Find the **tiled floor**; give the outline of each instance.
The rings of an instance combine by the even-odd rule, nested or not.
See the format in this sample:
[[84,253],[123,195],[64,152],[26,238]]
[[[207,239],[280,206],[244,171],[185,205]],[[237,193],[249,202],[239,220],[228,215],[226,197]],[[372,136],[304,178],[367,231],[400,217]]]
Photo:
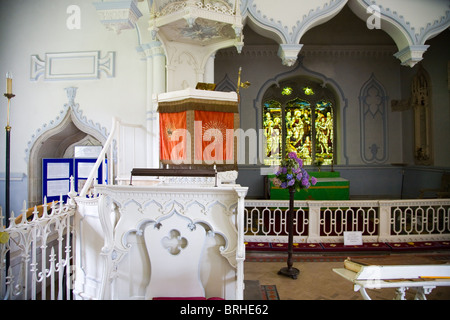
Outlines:
[[[247,257],[244,268],[245,280],[258,280],[261,285],[276,285],[280,299],[285,300],[364,300],[359,292],[354,292],[352,283],[333,272],[332,268],[342,268],[344,259],[349,254],[334,254],[333,256],[304,254],[295,254],[294,266],[300,270],[300,274],[296,280],[278,274],[279,270],[286,266],[285,255],[279,253],[275,254],[267,253],[257,253],[247,252]],[[353,259],[362,261],[369,259],[375,259],[382,264],[396,264],[400,262],[408,264],[427,264],[450,263],[450,252],[440,252],[388,254],[350,254]],[[395,296],[395,289],[381,289],[377,290],[366,290],[373,300],[392,300]],[[427,296],[427,300],[450,300],[450,287],[437,287]],[[407,291],[406,299],[414,299],[415,292],[411,289]]]

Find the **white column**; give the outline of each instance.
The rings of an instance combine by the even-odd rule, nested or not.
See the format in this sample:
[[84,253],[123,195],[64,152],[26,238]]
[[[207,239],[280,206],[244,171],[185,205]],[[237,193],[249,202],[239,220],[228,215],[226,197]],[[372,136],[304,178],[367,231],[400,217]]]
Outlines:
[[[153,57],[153,95],[155,95],[166,92],[166,58],[164,50],[161,43],[157,42],[159,44],[152,47]],[[151,167],[158,168],[159,166],[159,158],[160,160],[159,151],[160,138],[159,131],[159,115],[157,111],[157,104],[153,103],[152,106],[153,117],[152,126],[152,146],[151,153],[150,157]]]
[[159,168],[159,115],[157,111],[157,104],[154,99],[155,95],[166,92],[166,58],[160,41],[154,41],[143,46],[143,47],[147,61],[147,145],[147,167],[152,168]]
[[155,138],[153,134],[153,126],[155,121],[159,121],[156,113],[153,109],[153,69],[153,57],[151,53],[151,49],[146,51],[147,65],[147,99],[146,103],[147,107],[146,111],[147,131],[146,148],[147,152],[146,165],[150,168],[154,167],[152,153],[153,155],[153,147]]
[[155,41],[156,45],[152,47],[153,63],[153,88],[154,94],[157,94],[166,92],[166,59],[164,50],[161,43],[159,41]]
[[214,54],[209,57],[205,66],[204,76],[204,80],[203,81],[207,83],[215,83],[214,74],[214,68],[215,58],[215,54]]

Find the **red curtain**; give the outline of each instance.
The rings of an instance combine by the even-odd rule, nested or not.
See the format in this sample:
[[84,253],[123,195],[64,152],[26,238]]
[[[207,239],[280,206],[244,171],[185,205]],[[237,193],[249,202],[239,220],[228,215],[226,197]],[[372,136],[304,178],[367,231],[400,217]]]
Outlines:
[[187,129],[186,118],[186,112],[180,112],[176,113],[160,113],[160,159],[163,160],[180,161],[186,159],[186,133]]
[[213,162],[230,160],[234,160],[234,138],[233,131],[227,131],[227,129],[234,130],[234,113],[202,111],[195,111],[195,160],[199,161],[200,160]]

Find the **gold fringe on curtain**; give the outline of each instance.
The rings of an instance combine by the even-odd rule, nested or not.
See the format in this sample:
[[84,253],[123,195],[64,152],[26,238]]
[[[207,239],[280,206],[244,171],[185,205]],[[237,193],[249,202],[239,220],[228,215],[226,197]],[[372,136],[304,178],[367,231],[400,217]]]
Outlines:
[[169,113],[182,112],[191,110],[196,111],[208,111],[217,112],[238,113],[239,111],[237,102],[229,101],[224,101],[197,99],[185,99],[185,100],[165,102],[160,102],[158,105],[158,113]]

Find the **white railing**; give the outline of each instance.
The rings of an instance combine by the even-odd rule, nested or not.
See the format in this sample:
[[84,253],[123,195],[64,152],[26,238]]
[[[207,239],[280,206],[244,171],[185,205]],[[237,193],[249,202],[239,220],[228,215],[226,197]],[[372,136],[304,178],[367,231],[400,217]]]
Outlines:
[[107,139],[104,144],[102,149],[81,191],[79,191],[79,196],[84,198],[88,195],[92,189],[93,183],[99,167],[103,164],[103,181],[98,184],[106,184],[110,185],[124,183],[128,183],[133,168],[142,168],[147,166],[147,148],[146,144],[148,132],[146,128],[141,125],[136,125],[124,123],[113,117],[111,130]]
[[[75,205],[72,179],[71,197],[68,204],[58,203],[49,205],[44,203],[40,209],[36,207],[31,215],[27,218],[27,209],[23,209],[21,218],[12,217],[7,230],[0,224],[0,285],[0,299],[66,299],[71,297],[74,276],[73,258],[76,259],[72,236],[76,231],[72,221],[77,209]],[[368,201],[295,201],[294,232],[294,242],[317,243],[343,242],[344,231],[361,231],[365,242],[374,242],[445,241],[450,240],[450,199],[421,200]],[[247,200],[245,202],[244,233],[246,242],[287,242],[287,212],[289,201],[267,200]],[[6,274],[5,256],[10,253],[10,265]],[[6,233],[9,237],[9,241],[3,241]]]
[[[0,231],[3,240],[0,244],[0,285],[0,298],[6,300],[57,300],[68,299],[71,295],[71,285],[73,281],[72,266],[72,218],[75,213],[75,206],[62,203],[62,196],[59,201],[48,205],[45,200],[43,205],[36,207],[28,216],[25,204],[20,216],[16,218],[13,213],[10,219],[10,225],[6,229],[0,223]],[[0,207],[0,221],[3,220]]]
[[[80,197],[86,197],[94,179],[99,168],[103,163],[103,169],[107,172],[103,172],[103,179],[107,179],[110,185],[112,183],[112,179],[114,172],[114,168],[113,166],[114,162],[112,159],[112,150],[111,145],[115,135],[116,125],[117,119],[113,118],[112,126],[110,134],[107,139],[98,157],[96,162],[93,167],[82,189],[79,193]],[[109,150],[109,160],[106,164],[106,158]],[[106,182],[105,180],[101,182],[104,184]],[[106,169],[108,164],[108,171]]]
[[[398,242],[444,240],[450,240],[450,199],[437,199],[431,200],[353,201],[294,201],[294,242],[302,243],[324,243],[343,242],[344,232],[349,231],[358,231],[362,232],[364,242]],[[287,216],[289,201],[269,200],[246,200],[245,207],[245,242],[287,242]]]

